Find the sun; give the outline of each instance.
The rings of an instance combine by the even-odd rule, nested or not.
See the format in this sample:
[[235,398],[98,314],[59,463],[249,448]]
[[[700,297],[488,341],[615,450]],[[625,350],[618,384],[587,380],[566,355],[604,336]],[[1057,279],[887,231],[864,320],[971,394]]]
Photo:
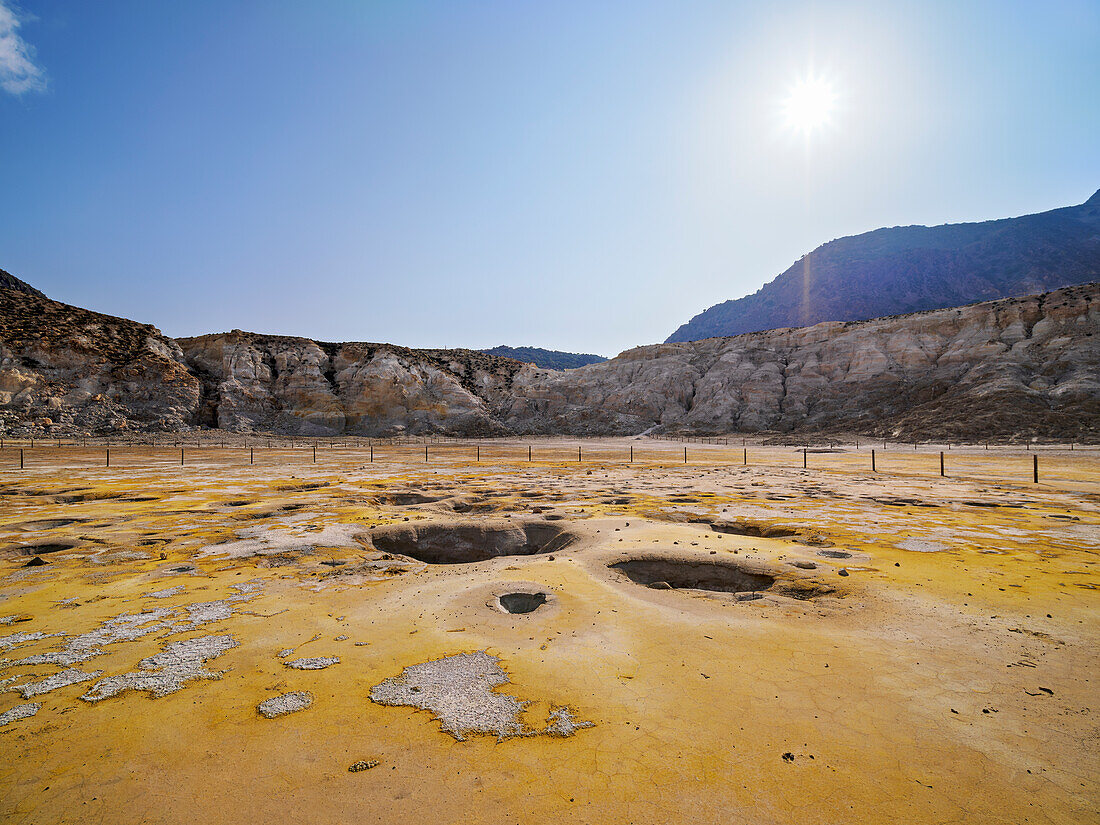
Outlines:
[[782,111],[787,127],[807,137],[831,123],[836,107],[838,95],[835,86],[829,79],[811,73],[792,84],[782,104]]

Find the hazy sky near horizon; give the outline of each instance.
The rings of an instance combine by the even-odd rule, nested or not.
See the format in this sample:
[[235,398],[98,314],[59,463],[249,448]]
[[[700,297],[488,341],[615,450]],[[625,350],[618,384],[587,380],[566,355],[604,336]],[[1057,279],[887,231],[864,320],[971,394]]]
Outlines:
[[[904,2],[560,1],[325,2],[0,0],[0,266],[62,301],[154,324],[173,337],[239,328],[333,340],[385,341],[414,347],[525,345],[606,354],[659,340],[711,304],[751,293],[820,243],[883,226],[985,220],[1081,203],[1100,187],[1100,8],[1098,0]],[[791,130],[781,110],[792,86],[812,73],[836,92],[830,123],[808,135]]]

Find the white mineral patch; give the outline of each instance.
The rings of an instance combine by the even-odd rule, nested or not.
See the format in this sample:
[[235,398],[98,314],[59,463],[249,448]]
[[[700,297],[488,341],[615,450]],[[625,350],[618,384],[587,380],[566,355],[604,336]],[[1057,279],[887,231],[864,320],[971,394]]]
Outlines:
[[947,545],[935,541],[916,539],[908,539],[895,544],[900,549],[916,552],[940,552],[949,549]]
[[137,690],[149,692],[154,699],[180,690],[188,681],[199,679],[220,679],[223,672],[209,671],[204,666],[205,662],[219,656],[238,645],[237,641],[230,635],[200,637],[171,643],[161,652],[139,662],[140,671],[102,679],[94,685],[90,691],[81,697],[85,701],[94,702],[109,698],[127,690]]
[[168,598],[182,592],[187,588],[183,584],[144,594],[145,597],[162,599],[160,598]]
[[27,643],[45,638],[49,638],[64,635],[61,633],[55,633],[49,634],[42,632],[18,632],[4,637],[0,637],[0,651],[6,651]]
[[24,567],[11,572],[6,578],[8,581],[15,582],[22,581],[26,579],[48,574],[52,572],[50,565],[48,563],[46,566]]
[[300,516],[283,522],[282,527],[263,526],[242,529],[237,532],[238,540],[209,546],[198,552],[197,556],[219,556],[231,558],[245,558],[258,555],[267,555],[288,552],[311,552],[316,547],[359,547],[353,536],[363,532],[362,524],[341,524],[327,525],[320,529],[304,522],[309,516]]
[[309,707],[313,701],[313,696],[307,691],[293,691],[261,702],[258,706],[259,713],[268,719],[298,711]]
[[388,679],[372,688],[370,696],[375,703],[396,706],[409,706],[431,711],[440,722],[441,729],[461,741],[469,734],[495,734],[499,740],[518,736],[545,735],[570,736],[579,728],[592,726],[591,722],[576,722],[568,708],[558,707],[551,712],[547,727],[541,730],[532,729],[523,723],[520,717],[527,703],[508,695],[495,692],[495,688],[507,683],[508,679],[500,666],[500,659],[483,651],[453,655],[437,660],[406,667],[399,676]]
[[181,632],[197,629],[206,624],[227,619],[234,614],[234,604],[249,601],[254,598],[257,591],[262,588],[262,584],[258,586],[251,582],[240,585],[234,585],[232,589],[238,589],[238,594],[224,599],[190,604],[183,607],[188,612],[188,621],[174,626],[174,631]]
[[97,628],[87,633],[69,638],[62,649],[32,656],[16,661],[13,665],[32,666],[48,664],[68,667],[103,654],[102,645],[118,642],[131,641],[168,627],[168,623],[163,620],[173,612],[167,608],[161,608],[136,614],[124,614],[105,621]]
[[233,607],[230,599],[225,599],[186,605],[185,609],[188,614],[188,622],[174,626],[178,630],[188,630],[197,628],[204,624],[226,619],[233,615]]
[[566,737],[572,736],[578,729],[595,726],[591,721],[578,721],[574,719],[572,711],[567,707],[559,707],[551,710],[547,720],[548,724],[544,731],[546,734]]
[[92,673],[88,673],[75,669],[67,669],[35,682],[30,682],[17,686],[14,690],[18,692],[26,699],[70,685],[88,681],[103,675],[103,671],[96,671]]
[[0,727],[4,726],[12,722],[20,720],[34,716],[41,707],[41,703],[29,703],[16,706],[0,715]]
[[288,667],[303,670],[316,670],[323,669],[340,662],[339,657],[309,657],[301,658],[283,663]]

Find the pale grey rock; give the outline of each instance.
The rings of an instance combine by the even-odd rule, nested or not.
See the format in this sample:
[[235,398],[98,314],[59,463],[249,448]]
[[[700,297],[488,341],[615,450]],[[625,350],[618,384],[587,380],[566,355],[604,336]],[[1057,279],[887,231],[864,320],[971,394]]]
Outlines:
[[0,651],[7,651],[33,641],[65,635],[61,633],[29,632],[18,632],[6,636],[0,637]]

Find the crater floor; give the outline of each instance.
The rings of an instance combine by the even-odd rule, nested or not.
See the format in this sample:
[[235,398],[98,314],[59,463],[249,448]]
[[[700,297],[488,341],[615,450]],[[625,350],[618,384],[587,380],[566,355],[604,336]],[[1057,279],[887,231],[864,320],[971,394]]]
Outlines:
[[177,450],[113,446],[109,468],[99,448],[35,446],[18,469],[18,446],[0,449],[0,820],[7,822],[279,822],[878,823],[1075,823],[1091,821],[1100,805],[1098,709],[1100,449],[1042,449],[1039,484],[1033,483],[1031,451],[953,447],[939,476],[939,447],[879,449],[873,474],[867,445],[804,455],[790,447],[733,447],[683,444],[636,439],[585,441],[537,439],[528,461],[528,441],[439,444],[368,449],[332,446],[257,449],[251,465],[247,446]]

